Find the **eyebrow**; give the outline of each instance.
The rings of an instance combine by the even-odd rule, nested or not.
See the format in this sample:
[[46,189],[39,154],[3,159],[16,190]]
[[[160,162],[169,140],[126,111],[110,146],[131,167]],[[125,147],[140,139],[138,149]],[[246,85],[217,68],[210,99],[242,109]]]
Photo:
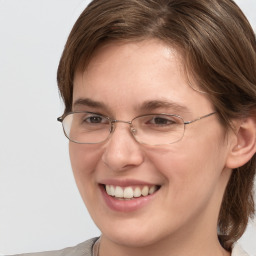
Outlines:
[[73,104],[74,107],[83,106],[91,107],[96,108],[102,108],[107,109],[107,107],[104,103],[92,100],[88,98],[80,98],[76,100]]
[[[183,113],[190,113],[189,109],[185,106],[169,100],[162,99],[160,100],[148,100],[144,102],[140,105],[136,106],[136,110],[140,111],[141,112],[150,112],[154,111],[158,109],[164,109],[174,111],[178,113],[182,112]],[[73,107],[75,108],[81,106],[96,108],[101,109],[108,110],[108,108],[103,102],[95,101],[91,99],[87,98],[79,98],[73,103]]]
[[188,108],[186,106],[178,104],[178,103],[163,99],[164,100],[149,100],[144,102],[144,103],[138,108],[142,110],[140,111],[148,112],[146,111],[150,112],[161,108],[170,110],[179,112],[188,113],[190,112]]

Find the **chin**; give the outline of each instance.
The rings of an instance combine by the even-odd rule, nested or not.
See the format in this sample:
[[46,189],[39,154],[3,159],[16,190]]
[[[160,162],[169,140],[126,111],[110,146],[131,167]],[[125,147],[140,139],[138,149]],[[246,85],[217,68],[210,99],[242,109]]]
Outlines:
[[157,242],[158,240],[156,236],[154,234],[153,236],[149,234],[149,232],[144,233],[138,232],[138,230],[133,231],[135,232],[129,232],[129,233],[124,230],[119,230],[119,231],[114,233],[114,232],[108,233],[110,232],[104,233],[102,233],[103,236],[115,243],[123,246],[130,247],[138,248],[139,247],[145,247],[150,245],[151,246]]
[[98,226],[102,233],[102,236],[116,244],[128,247],[135,248],[151,246],[157,244],[161,241],[163,241],[166,237],[170,235],[170,230],[165,230],[160,228],[156,228],[156,225],[153,225],[153,223],[144,223],[140,220],[136,221],[114,223],[110,221],[111,224],[108,225]]

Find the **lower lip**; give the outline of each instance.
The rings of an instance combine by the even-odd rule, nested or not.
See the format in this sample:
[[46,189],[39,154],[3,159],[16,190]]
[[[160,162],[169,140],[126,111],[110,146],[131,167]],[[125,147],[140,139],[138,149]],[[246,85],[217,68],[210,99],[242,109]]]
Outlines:
[[144,196],[128,200],[124,200],[113,197],[108,195],[103,185],[100,185],[100,188],[105,202],[110,209],[115,211],[122,212],[132,212],[142,208],[147,205],[154,199],[156,192],[150,195],[144,197]]

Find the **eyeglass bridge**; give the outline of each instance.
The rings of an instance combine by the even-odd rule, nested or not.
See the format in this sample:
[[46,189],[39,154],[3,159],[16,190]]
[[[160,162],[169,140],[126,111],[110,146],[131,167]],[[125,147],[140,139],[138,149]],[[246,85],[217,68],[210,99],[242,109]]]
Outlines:
[[110,133],[114,132],[115,126],[114,128],[114,124],[119,122],[121,123],[125,123],[130,125],[130,129],[132,134],[135,135],[137,131],[132,125],[132,121],[115,120],[110,120],[112,119],[109,120],[111,124],[110,129],[110,131],[109,129]]

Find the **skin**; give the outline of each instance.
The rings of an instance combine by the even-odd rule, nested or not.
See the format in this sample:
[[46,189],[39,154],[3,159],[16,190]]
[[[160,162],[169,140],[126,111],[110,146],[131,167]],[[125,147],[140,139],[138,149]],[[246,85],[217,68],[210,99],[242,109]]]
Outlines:
[[[114,132],[108,140],[103,143],[93,145],[70,143],[70,155],[72,167],[79,191],[94,221],[102,233],[100,252],[100,256],[117,255],[177,255],[181,256],[204,255],[231,255],[220,246],[217,237],[217,220],[223,194],[231,173],[226,164],[230,152],[233,139],[232,134],[227,133],[218,120],[216,114],[186,126],[185,134],[181,141],[166,146],[151,146],[139,144],[133,137],[126,123],[118,123]],[[85,98],[102,103],[105,106],[88,106],[83,104],[73,104],[73,110],[85,110],[100,113],[116,119],[128,121],[138,115],[152,113],[169,113],[181,115],[186,122],[215,111],[206,94],[197,92],[190,87],[183,70],[182,58],[178,51],[162,42],[155,40],[146,41],[123,43],[110,43],[103,46],[95,52],[86,70],[79,70],[75,73],[73,99],[74,103],[79,99]],[[148,203],[136,211],[128,212],[115,211],[109,208],[103,198],[98,184],[108,179],[126,181],[130,179],[142,181],[147,183],[161,185],[160,189]],[[186,107],[186,109],[167,106],[149,110],[141,109],[143,102],[155,100],[173,102],[177,105]]]

